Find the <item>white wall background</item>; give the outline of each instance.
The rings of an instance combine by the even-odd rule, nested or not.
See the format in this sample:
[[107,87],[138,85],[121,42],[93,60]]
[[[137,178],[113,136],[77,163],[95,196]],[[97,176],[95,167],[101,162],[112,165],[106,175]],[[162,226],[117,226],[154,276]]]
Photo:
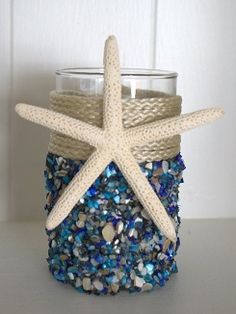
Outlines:
[[16,102],[25,102],[47,107],[49,91],[55,87],[54,71],[58,68],[77,66],[101,66],[104,41],[108,35],[113,33],[118,37],[121,54],[121,66],[138,67],[152,67],[175,70],[179,73],[178,91],[183,97],[183,111],[186,112],[213,105],[221,105],[227,111],[224,119],[204,128],[192,131],[182,136],[182,150],[187,166],[185,174],[185,183],[181,190],[181,202],[182,217],[190,218],[236,217],[235,193],[236,165],[236,143],[235,139],[236,125],[236,108],[234,92],[236,85],[236,1],[232,0],[178,0],[68,0],[0,0],[0,148],[0,220],[13,219],[41,219],[44,215],[43,209],[45,196],[43,174],[49,132],[41,127],[31,125],[17,117],[13,109]]

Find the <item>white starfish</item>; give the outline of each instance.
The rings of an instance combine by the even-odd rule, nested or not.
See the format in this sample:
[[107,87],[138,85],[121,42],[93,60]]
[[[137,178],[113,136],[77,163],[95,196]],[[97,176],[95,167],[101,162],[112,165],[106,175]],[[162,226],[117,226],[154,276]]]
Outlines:
[[178,134],[201,125],[212,121],[222,116],[223,110],[219,108],[207,109],[131,128],[124,130],[122,123],[122,113],[120,71],[117,42],[115,36],[110,36],[105,43],[104,56],[104,98],[103,121],[103,129],[99,128],[59,113],[37,107],[24,104],[20,104],[16,105],[16,110],[19,115],[29,120],[78,140],[86,142],[95,147],[95,150],[78,173],[77,173],[58,200],[48,217],[46,225],[47,229],[51,230],[58,226],[68,215],[79,200],[111,161],[115,162],[133,190],[137,197],[162,233],[172,241],[176,241],[176,235],[174,226],[161,202],[153,190],[132,154],[130,149],[137,145],[143,145],[147,143]]

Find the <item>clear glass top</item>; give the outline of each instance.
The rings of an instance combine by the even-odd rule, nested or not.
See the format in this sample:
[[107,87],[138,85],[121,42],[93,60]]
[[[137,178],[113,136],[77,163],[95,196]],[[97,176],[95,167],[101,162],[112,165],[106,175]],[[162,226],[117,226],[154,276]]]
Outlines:
[[[148,95],[152,95],[152,92],[163,92],[172,95],[176,94],[177,73],[165,70],[129,68],[121,68],[122,97],[129,98],[134,98],[139,97],[138,95],[142,94],[142,97],[148,97]],[[104,68],[67,68],[67,69],[56,70],[56,91],[66,93],[66,91],[77,91],[86,95],[103,95],[103,82]],[[142,93],[138,92],[142,90]]]

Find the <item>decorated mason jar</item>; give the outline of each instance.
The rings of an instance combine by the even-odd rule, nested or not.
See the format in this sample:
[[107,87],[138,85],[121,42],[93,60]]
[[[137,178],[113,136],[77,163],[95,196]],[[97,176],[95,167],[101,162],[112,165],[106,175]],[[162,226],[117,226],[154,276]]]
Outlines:
[[185,167],[180,151],[180,133],[219,118],[223,110],[216,108],[202,110],[189,114],[181,115],[181,97],[176,95],[176,73],[165,71],[137,69],[120,69],[116,39],[112,35],[106,42],[104,54],[104,69],[88,68],[57,70],[56,75],[56,89],[50,93],[50,110],[24,104],[18,104],[15,109],[22,117],[52,129],[46,161],[45,178],[47,193],[45,209],[48,215],[46,226],[49,247],[47,259],[50,271],[56,280],[70,284],[79,292],[99,294],[115,294],[121,290],[132,292],[150,291],[157,286],[164,286],[172,274],[178,272],[175,258],[180,242],[178,234],[180,223],[178,200],[179,186],[183,181],[182,175]]
[[[116,164],[111,162],[77,203],[69,215],[55,230],[48,232],[49,240],[48,261],[50,271],[57,280],[71,284],[79,291],[98,293],[115,293],[122,289],[126,289],[130,291],[139,291],[150,290],[156,285],[163,286],[172,273],[177,272],[175,257],[179,244],[179,240],[174,244],[161,233],[137,198]],[[179,115],[181,111],[181,97],[175,95],[177,74],[173,72],[153,70],[135,69],[121,69],[123,123],[125,129],[151,122]],[[175,135],[166,139],[154,141],[143,146],[137,146],[133,148],[132,152],[142,171],[165,207],[174,224],[177,232],[180,222],[178,200],[178,194],[179,184],[183,181],[182,174],[185,167],[180,152],[180,135]],[[56,90],[50,93],[50,109],[102,128],[102,115],[104,75],[103,69],[88,69],[66,69],[56,71]],[[57,132],[51,132],[45,172],[47,195],[46,211],[50,212],[60,195],[89,157],[94,148],[83,142],[71,138]]]

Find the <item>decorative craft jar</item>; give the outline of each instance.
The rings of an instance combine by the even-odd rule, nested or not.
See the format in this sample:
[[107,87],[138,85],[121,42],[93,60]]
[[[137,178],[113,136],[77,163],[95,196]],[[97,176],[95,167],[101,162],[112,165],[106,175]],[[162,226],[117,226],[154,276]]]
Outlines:
[[175,257],[180,243],[178,233],[180,222],[178,202],[179,185],[183,182],[182,173],[185,167],[180,152],[180,133],[213,121],[221,117],[224,111],[220,108],[211,108],[181,115],[181,97],[175,95],[177,73],[149,70],[120,70],[118,48],[115,36],[109,36],[105,44],[104,55],[104,74],[102,69],[70,69],[57,71],[57,87],[50,95],[50,110],[26,104],[16,104],[16,112],[22,117],[52,130],[46,162],[45,176],[47,192],[47,200],[45,208],[48,215],[46,225],[49,242],[48,258],[49,270],[58,281],[69,283],[81,292],[100,294],[114,294],[121,290],[136,292],[152,290],[156,286],[163,286],[169,278],[171,274],[177,272]]
[[[177,272],[175,256],[179,246],[178,230],[180,223],[178,200],[179,186],[183,181],[182,174],[185,167],[180,152],[180,135],[175,135],[164,139],[153,141],[144,145],[132,147],[132,153],[155,193],[159,198],[172,222],[177,234],[177,239],[175,243],[170,240],[160,231],[138,199],[117,165],[112,161],[78,201],[68,216],[54,229],[47,232],[49,241],[48,260],[49,270],[58,281],[71,284],[80,292],[100,294],[114,294],[121,290],[127,290],[131,292],[152,290],[154,286],[163,286],[172,274]],[[180,115],[181,109],[181,97],[176,95],[176,86],[177,74],[173,72],[155,70],[135,69],[121,69],[122,103],[123,126],[125,129]],[[50,93],[50,106],[52,110],[80,120],[101,128],[103,124],[104,73],[102,68],[81,68],[79,69],[65,69],[56,71],[56,90]],[[46,160],[45,176],[47,193],[46,212],[50,213],[59,197],[83,166],[94,150],[92,146],[52,130],[49,145],[49,150]]]

